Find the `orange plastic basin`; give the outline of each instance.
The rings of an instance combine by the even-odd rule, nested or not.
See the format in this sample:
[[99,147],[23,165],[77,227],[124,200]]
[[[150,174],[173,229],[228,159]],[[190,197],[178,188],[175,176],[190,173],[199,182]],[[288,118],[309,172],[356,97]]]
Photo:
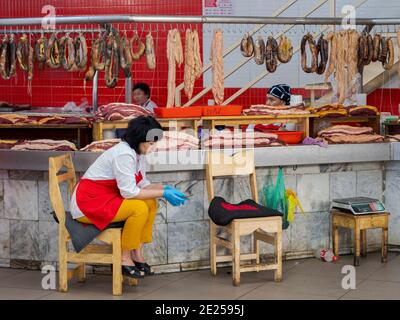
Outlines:
[[278,135],[278,139],[288,144],[298,144],[302,142],[304,133],[301,131],[275,131],[272,133],[274,133]]
[[224,106],[202,106],[202,115],[205,116],[239,116],[242,114],[243,106],[237,105],[228,105]]
[[198,107],[194,106],[195,107],[173,107],[169,108],[163,107],[155,108],[154,111],[157,117],[162,118],[189,118],[200,117],[202,114],[202,107]]

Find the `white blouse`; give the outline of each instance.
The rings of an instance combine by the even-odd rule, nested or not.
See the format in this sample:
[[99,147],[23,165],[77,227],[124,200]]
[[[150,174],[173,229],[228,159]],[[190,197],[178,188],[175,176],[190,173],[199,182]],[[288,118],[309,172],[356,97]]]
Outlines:
[[[122,141],[106,151],[91,165],[82,178],[98,181],[101,180],[116,180],[121,196],[126,199],[134,198],[139,194],[140,190],[151,183],[146,178],[145,160],[143,156],[139,155],[131,148],[127,142]],[[85,216],[84,215],[79,208],[76,201],[76,187],[71,198],[70,208],[72,217],[75,219]],[[140,171],[142,175],[142,179],[137,185],[135,175],[139,173]]]

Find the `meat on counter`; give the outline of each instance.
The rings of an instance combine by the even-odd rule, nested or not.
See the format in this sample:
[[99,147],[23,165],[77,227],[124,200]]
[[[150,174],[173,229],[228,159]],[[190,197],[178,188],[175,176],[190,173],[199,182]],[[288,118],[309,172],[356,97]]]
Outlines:
[[96,117],[99,119],[108,121],[127,120],[137,117],[141,115],[153,115],[152,112],[138,105],[133,104],[119,103],[111,103],[106,105],[100,106],[98,112],[97,110]]
[[263,105],[259,104],[261,105],[252,105],[250,108],[243,110],[243,114],[246,115],[269,115],[273,116],[286,115],[293,115],[310,114],[310,111],[302,105],[296,106],[273,106]]
[[76,145],[66,140],[62,140],[40,139],[37,140],[23,140],[14,145],[10,150],[17,150],[46,151],[77,151]]
[[335,125],[323,130],[318,132],[318,137],[322,138],[325,142],[330,143],[363,143],[380,142],[384,141],[384,137],[380,135],[374,133],[373,129],[369,127],[358,127],[346,125]]
[[254,132],[241,132],[239,131],[233,132],[227,129],[221,131],[215,132],[208,136],[204,138],[202,142],[202,146],[206,149],[240,148],[252,147],[279,146],[285,145],[284,143],[278,140],[278,135],[274,133]]

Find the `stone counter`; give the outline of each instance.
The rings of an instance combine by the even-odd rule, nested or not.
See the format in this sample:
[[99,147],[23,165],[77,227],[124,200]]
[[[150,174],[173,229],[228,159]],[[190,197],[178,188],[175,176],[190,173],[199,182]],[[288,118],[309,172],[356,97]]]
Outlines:
[[[283,166],[286,186],[296,191],[306,214],[297,213],[294,221],[284,233],[283,240],[284,258],[289,259],[313,256],[314,249],[330,246],[330,221],[328,212],[330,201],[335,198],[358,196],[367,196],[384,200],[391,212],[389,236],[389,244],[400,245],[400,210],[396,201],[400,190],[400,161],[390,161],[393,154],[391,144],[377,144],[379,152],[362,153],[359,147],[357,155],[346,154],[351,148],[336,149],[335,157],[330,162],[326,152],[332,155],[332,150],[317,147],[307,148],[315,150],[308,158],[312,164],[307,164],[305,155],[297,162],[294,151]],[[4,169],[0,170],[0,266],[11,267],[27,267],[38,268],[43,264],[57,264],[57,226],[49,212],[51,211],[48,194],[48,175],[46,170]],[[186,192],[190,192],[193,196],[186,206],[180,207],[172,207],[161,200],[153,232],[154,241],[145,248],[147,260],[160,272],[197,269],[209,266],[209,224],[207,212],[208,206],[203,165],[194,170],[181,165],[181,170],[159,172],[153,168],[147,175],[152,182],[169,183]],[[234,177],[215,180],[215,192],[229,201],[235,202],[250,197],[250,190],[245,178]],[[269,180],[275,181],[278,168],[274,161],[269,165],[265,162],[272,157],[269,153],[277,148],[264,148],[264,151],[256,153],[258,190],[262,193],[262,189]],[[352,237],[348,231],[341,231],[341,251],[348,254],[352,248]],[[376,230],[368,231],[368,240],[369,250],[376,250],[380,245],[380,232]],[[251,237],[242,240],[242,251],[249,251],[251,244]],[[108,268],[95,267],[88,271],[103,272]],[[266,254],[271,254],[271,250],[264,244],[261,251]],[[286,164],[298,162],[301,164],[296,166]],[[63,199],[67,198],[65,187]],[[315,152],[322,154],[316,157]],[[0,157],[0,164],[4,158]]]

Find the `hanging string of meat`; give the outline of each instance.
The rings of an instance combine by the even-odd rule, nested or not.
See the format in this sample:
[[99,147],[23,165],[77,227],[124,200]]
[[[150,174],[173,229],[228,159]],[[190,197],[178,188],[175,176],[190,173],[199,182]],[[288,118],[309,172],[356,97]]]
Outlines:
[[44,67],[47,59],[46,58],[46,53],[48,41],[46,37],[45,37],[43,33],[40,38],[36,41],[35,48],[35,55],[38,62],[39,60],[39,68],[41,71]]
[[262,37],[262,36],[259,35],[255,41],[254,44],[254,58],[255,62],[257,65],[261,65],[264,64],[265,58],[265,43]]
[[382,65],[385,70],[389,70],[393,67],[394,63],[394,47],[393,42],[391,38],[387,38],[385,42],[385,46],[387,47],[387,54],[385,58],[383,59],[382,64]]
[[290,39],[284,35],[281,36],[278,47],[278,51],[277,55],[278,59],[281,63],[288,63],[291,59],[293,55],[293,47]]
[[253,56],[254,50],[254,46],[253,39],[250,35],[250,34],[246,32],[243,37],[241,41],[240,47],[242,55],[245,57],[249,57]]
[[87,65],[88,59],[88,54],[87,43],[83,33],[80,33],[75,39],[74,43],[75,47],[75,62],[76,68],[80,71],[81,71],[85,70]]
[[130,41],[131,51],[132,59],[136,61],[140,59],[141,57],[145,52],[146,47],[144,43],[141,40],[137,32],[135,32],[131,40]]
[[352,95],[357,93],[359,88],[358,79],[357,74],[359,73],[358,68],[358,43],[359,35],[356,30],[348,30],[348,42],[347,51],[348,55],[347,56],[348,78],[347,80],[348,88],[350,88],[350,94]]
[[183,62],[183,51],[180,34],[177,29],[173,29],[168,32],[167,41],[167,48],[168,70],[168,85],[167,83],[168,90],[168,94],[166,107],[173,107],[175,104],[175,98],[176,76],[176,63],[179,67]]
[[17,47],[17,52],[16,52],[19,65],[21,70],[28,73],[28,83],[27,92],[29,96],[31,96],[32,90],[32,84],[31,84],[33,77],[33,51],[34,51],[31,45],[30,46],[30,41],[27,35],[23,33],[23,36],[19,39]]
[[266,67],[267,71],[271,73],[275,72],[277,68],[278,64],[278,44],[276,40],[271,36],[269,36],[267,40],[265,51]]
[[193,92],[194,84],[195,80],[194,59],[193,32],[187,28],[185,36],[185,49],[184,58],[185,62],[184,69],[184,91],[188,99],[190,100],[192,96]]
[[145,48],[146,60],[147,66],[150,70],[154,70],[156,67],[156,59],[153,38],[150,31],[146,36]]
[[223,32],[220,28],[213,31],[213,38],[212,38],[210,59],[212,64],[212,90],[214,98],[216,105],[222,104],[224,97],[224,72],[223,49]]
[[194,50],[193,48],[194,56],[194,62],[195,76],[196,80],[199,79],[202,74],[203,66],[201,57],[200,48],[199,36],[197,30],[194,30],[193,33],[193,44]]
[[[317,71],[318,65],[317,67],[318,57],[318,49],[313,37],[310,33],[308,33],[302,38],[301,45],[301,65],[304,72],[309,73],[313,73]],[[306,45],[308,44],[312,55],[312,60],[311,65],[309,68],[307,65],[307,60]]]
[[337,41],[336,36],[334,32],[330,32],[326,37],[326,39],[330,44],[329,64],[325,74],[325,82],[327,82],[329,78],[333,73],[335,70],[337,59]]
[[60,51],[61,63],[64,69],[68,71],[69,71],[75,67],[76,69],[75,60],[75,52],[74,41],[68,34],[61,38],[60,43]]
[[107,88],[114,88],[117,84],[118,80],[119,68],[119,63],[118,44],[115,35],[111,32],[107,39],[107,51],[105,67],[105,80]]
[[59,68],[61,66],[60,51],[60,44],[56,34],[54,33],[53,33],[48,42],[46,49],[46,62],[47,66],[53,69]]
[[202,65],[200,53],[200,48],[197,30],[193,31],[187,28],[185,39],[185,51],[184,82],[184,89],[185,93],[189,100],[191,99],[193,93],[194,83],[200,76],[202,72]]
[[133,59],[131,53],[130,42],[127,37],[126,31],[125,31],[122,37],[119,41],[119,51],[120,63],[121,67],[123,70],[125,77],[130,77],[131,75],[131,69],[133,61]]
[[7,80],[14,76],[16,72],[16,52],[17,48],[14,34],[11,34],[8,38],[7,34],[3,39],[1,48],[0,65],[0,72],[3,79]]

